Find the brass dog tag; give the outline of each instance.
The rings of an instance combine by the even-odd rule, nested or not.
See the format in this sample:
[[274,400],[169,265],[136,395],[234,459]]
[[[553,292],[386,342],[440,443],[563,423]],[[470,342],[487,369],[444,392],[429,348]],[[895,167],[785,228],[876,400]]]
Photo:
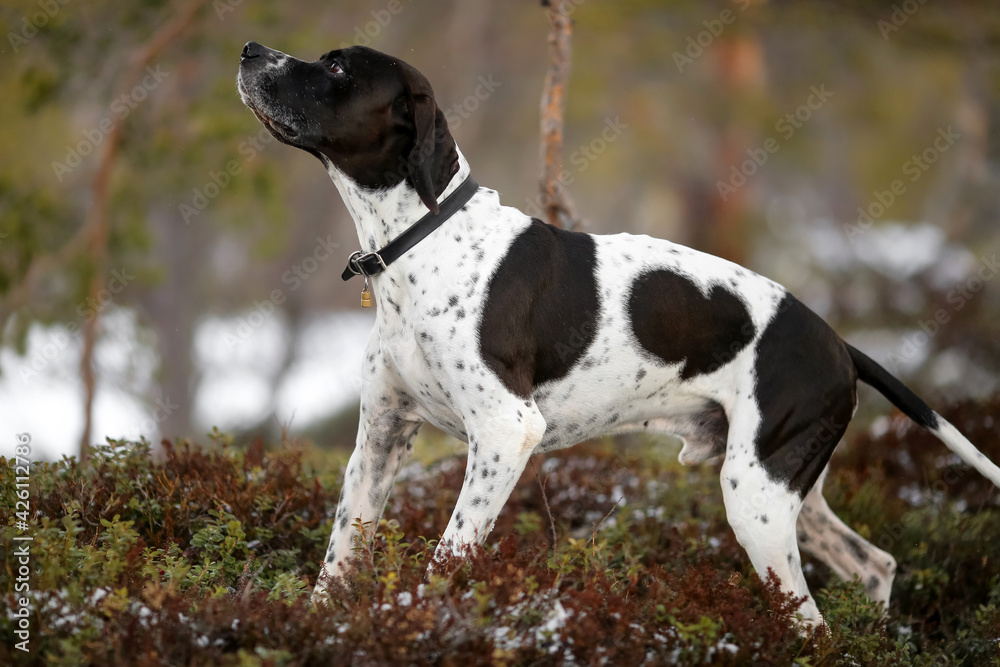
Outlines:
[[363,289],[361,295],[361,304],[363,308],[370,308],[372,303],[371,296],[369,289],[369,280],[366,274]]

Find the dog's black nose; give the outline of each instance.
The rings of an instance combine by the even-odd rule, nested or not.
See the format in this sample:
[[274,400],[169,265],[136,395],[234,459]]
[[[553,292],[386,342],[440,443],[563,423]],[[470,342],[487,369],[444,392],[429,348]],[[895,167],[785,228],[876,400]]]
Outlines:
[[267,51],[266,47],[256,42],[251,41],[246,43],[241,54],[241,59],[249,59],[256,58],[262,55]]

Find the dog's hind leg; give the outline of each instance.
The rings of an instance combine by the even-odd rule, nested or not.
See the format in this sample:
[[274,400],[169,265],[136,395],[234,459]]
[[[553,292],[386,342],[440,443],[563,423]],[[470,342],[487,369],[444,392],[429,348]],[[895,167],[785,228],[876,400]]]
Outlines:
[[[808,589],[802,570],[796,532],[796,525],[806,496],[813,485],[812,470],[818,477],[844,431],[852,406],[849,394],[845,405],[829,419],[816,419],[817,405],[797,404],[777,419],[775,413],[763,417],[754,402],[748,401],[734,409],[721,477],[727,516],[739,542],[747,552],[759,576],[765,579],[770,568],[781,581],[782,588],[797,597],[806,597],[799,611],[807,624],[822,624],[820,613]],[[846,410],[846,418],[838,413]]]
[[798,541],[801,548],[829,566],[840,578],[850,581],[856,576],[861,580],[869,597],[888,607],[892,584],[896,569],[896,562],[893,556],[869,543],[840,520],[830,508],[822,494],[822,485],[826,474],[825,470],[822,476],[805,498],[803,508],[798,518]]
[[741,544],[745,547],[759,575],[766,578],[769,567],[778,575],[785,590],[806,598],[799,611],[807,622],[821,622],[819,611],[809,592],[802,572],[795,528],[804,500],[821,475],[849,423],[856,404],[854,367],[844,343],[821,319],[792,297],[786,295],[757,343],[751,382],[740,389],[745,398],[730,407],[730,431],[721,479],[728,517]]
[[728,521],[760,577],[766,579],[770,569],[777,576],[783,589],[796,597],[806,597],[798,611],[807,625],[823,625],[822,617],[809,591],[802,572],[800,556],[796,542],[796,520],[802,504],[802,498],[782,483],[773,481],[753,457],[753,444],[731,437],[727,447],[727,455],[721,471],[722,487]]

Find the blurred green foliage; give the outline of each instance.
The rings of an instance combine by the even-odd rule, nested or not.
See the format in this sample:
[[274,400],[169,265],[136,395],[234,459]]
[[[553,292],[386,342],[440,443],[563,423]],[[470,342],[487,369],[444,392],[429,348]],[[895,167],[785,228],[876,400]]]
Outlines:
[[[180,0],[147,0],[131,3],[19,0],[0,7],[0,152],[0,342],[22,351],[31,324],[78,323],[91,263],[81,246],[59,255],[88,218],[105,121],[125,111],[122,149],[113,169],[109,264],[140,276],[113,303],[136,311],[160,360],[159,386],[147,400],[163,394],[183,405],[163,426],[169,436],[192,432],[191,407],[200,372],[192,357],[195,326],[206,316],[239,314],[280,286],[282,273],[310,252],[316,238],[332,233],[347,253],[356,233],[334,189],[314,158],[273,142],[254,149],[261,127],[238,99],[234,82],[241,45],[251,38],[305,59],[359,41],[400,56],[428,74],[443,109],[462,103],[485,74],[502,84],[451,130],[480,180],[503,193],[503,203],[526,208],[537,193],[538,101],[545,64],[547,21],[537,2],[410,3],[386,21],[383,3],[331,3],[303,0],[282,3],[206,2],[191,26],[153,64],[167,74],[163,82],[123,107],[120,102],[129,63],[183,4]],[[615,1],[574,2],[573,66],[568,96],[564,158],[577,204],[592,231],[651,233],[731,257],[788,286],[842,331],[887,331],[894,343],[946,303],[950,285],[929,267],[901,280],[863,259],[874,233],[825,260],[820,232],[845,241],[843,229],[898,177],[907,161],[930,145],[939,129],[953,127],[962,138],[874,223],[924,223],[942,230],[951,250],[989,258],[1000,246],[1000,167],[1000,8],[988,0],[924,3],[898,14],[903,3],[813,0]],[[932,352],[954,351],[960,377],[982,374],[977,382],[941,381],[928,361],[908,371],[910,382],[986,396],[996,388],[1000,365],[995,319],[1000,292],[991,282],[931,343]],[[291,342],[312,314],[356,306],[330,262],[281,309]],[[721,198],[719,184],[770,137],[781,144],[731,200]],[[821,85],[834,94],[789,136],[776,129]],[[592,160],[572,161],[598,136],[610,118],[629,127]],[[21,297],[13,298],[32,262],[54,257]],[[181,213],[201,196],[206,206],[191,217]],[[81,150],[78,167],[62,169]],[[261,414],[262,431],[275,420]],[[678,53],[693,61],[679,68]],[[231,162],[240,171],[224,178]]]

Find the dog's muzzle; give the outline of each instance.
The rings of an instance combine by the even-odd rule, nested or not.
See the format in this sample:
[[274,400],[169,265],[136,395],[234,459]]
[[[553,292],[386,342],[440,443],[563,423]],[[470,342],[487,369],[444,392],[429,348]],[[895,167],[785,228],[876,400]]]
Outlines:
[[241,53],[241,64],[246,61],[261,58],[269,59],[276,62],[280,53],[253,41],[246,43]]

